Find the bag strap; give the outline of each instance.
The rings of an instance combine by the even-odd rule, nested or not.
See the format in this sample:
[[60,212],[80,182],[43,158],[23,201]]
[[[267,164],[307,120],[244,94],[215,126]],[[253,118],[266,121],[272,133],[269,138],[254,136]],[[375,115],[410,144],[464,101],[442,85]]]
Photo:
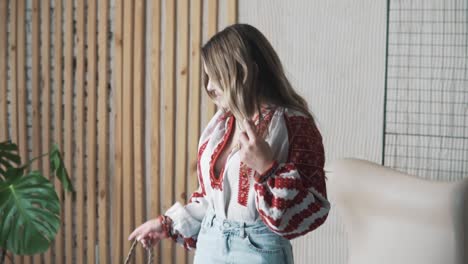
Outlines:
[[[125,264],[129,264],[130,259],[132,255],[133,255],[135,251],[135,247],[136,247],[138,241],[135,239],[133,242],[129,252],[125,261]],[[149,264],[153,263],[153,252],[149,247],[147,250],[148,255],[147,259],[147,263]]]

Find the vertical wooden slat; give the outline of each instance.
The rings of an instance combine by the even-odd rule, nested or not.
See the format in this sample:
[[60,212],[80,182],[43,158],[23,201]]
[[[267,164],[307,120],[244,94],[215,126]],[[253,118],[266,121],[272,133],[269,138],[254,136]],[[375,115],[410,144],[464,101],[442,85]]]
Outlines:
[[[63,124],[62,120],[63,116],[62,101],[63,103],[62,92],[62,75],[63,71],[62,54],[63,49],[62,42],[62,0],[55,0],[54,25],[55,25],[54,40],[54,50],[55,54],[54,61],[54,94],[55,98],[54,113],[54,124],[55,122],[54,131],[54,136],[55,140],[58,145],[60,150],[63,151],[63,146],[62,142],[63,136],[62,132]],[[64,244],[63,242],[64,230],[62,226],[64,222],[63,217],[64,217],[63,210],[64,205],[62,187],[60,181],[55,176],[54,185],[61,203],[61,210],[60,214],[61,224],[57,233],[54,244],[55,260],[56,264],[64,262]],[[70,171],[69,166],[66,170]]]
[[96,227],[96,150],[96,95],[96,79],[97,75],[96,66],[96,1],[92,0],[88,2],[88,7],[86,15],[87,19],[87,66],[87,99],[87,135],[86,140],[87,146],[86,150],[87,154],[87,164],[86,168],[87,184],[86,190],[87,196],[86,210],[87,222],[87,242],[86,247],[87,255],[87,259],[86,263],[95,263]]
[[[17,84],[18,120],[18,146],[20,155],[23,163],[27,162],[30,157],[28,149],[27,132],[27,98],[26,75],[26,35],[25,37],[26,29],[25,23],[26,15],[26,4],[24,0],[18,0],[17,12],[17,57]],[[33,258],[29,256],[25,256],[23,259],[23,263],[31,263]]]
[[[201,89],[200,85],[201,81],[200,79],[201,73],[200,52],[202,31],[202,0],[192,0],[190,7],[190,17],[191,21],[190,25],[191,39],[190,82],[190,94],[189,98],[190,102],[189,104],[190,108],[189,115],[189,148],[188,150],[190,166],[189,165],[190,170],[188,184],[188,194],[191,195],[196,190],[198,185],[197,168],[198,143],[200,134],[200,93]],[[192,250],[189,254],[190,263],[193,262],[194,253]]]
[[[42,36],[41,64],[41,72],[42,88],[41,92],[42,100],[42,117],[41,121],[42,133],[42,153],[48,153],[50,149],[50,130],[51,126],[50,121],[50,96],[51,92],[50,87],[50,15],[50,0],[42,0],[41,3]],[[50,160],[46,157],[42,159],[44,175],[52,181],[54,180],[50,176]],[[53,243],[44,255],[44,263],[51,263],[52,257],[52,253]]]
[[[65,38],[64,42],[65,46],[64,71],[64,94],[65,98],[64,103],[65,110],[64,113],[64,143],[65,149],[64,153],[65,165],[68,170],[72,183],[74,179],[74,174],[72,168],[72,161],[73,157],[72,148],[73,139],[72,135],[73,107],[73,1],[66,1],[65,12]],[[72,212],[72,193],[65,193],[65,217],[64,222],[66,230],[65,231],[65,263],[72,263],[73,253],[73,237],[72,221],[73,217]]]
[[8,125],[7,90],[7,53],[8,37],[7,32],[8,23],[7,19],[8,5],[8,1],[2,0],[0,3],[0,142],[7,140],[9,138],[8,133]]
[[[180,202],[182,204],[186,204],[186,185],[187,179],[186,175],[187,170],[186,166],[187,152],[187,131],[188,87],[188,49],[189,25],[188,21],[189,15],[189,4],[188,0],[179,0],[177,4],[177,15],[178,19],[177,24],[178,42],[179,44],[177,57],[179,60],[177,72],[178,82],[177,107],[176,128],[176,153],[179,161],[184,161],[177,164],[176,171],[175,200]],[[183,247],[177,246],[176,249],[176,263],[182,264],[186,263],[187,257],[186,251]]]
[[[151,18],[152,28],[152,43],[151,58],[152,62],[151,73],[151,85],[152,89],[151,96],[152,107],[151,116],[151,132],[151,173],[151,212],[149,216],[154,218],[161,214],[160,183],[161,174],[160,161],[161,157],[160,152],[160,92],[161,88],[160,83],[160,43],[161,39],[160,35],[161,27],[161,0],[152,0],[152,14]],[[161,244],[157,244],[155,252],[155,263],[161,263]]]
[[200,78],[201,72],[200,51],[201,43],[202,21],[202,0],[191,0],[191,16],[190,14],[191,21],[191,40],[190,81],[190,92],[189,131],[189,161],[193,164],[190,166],[191,170],[191,175],[188,182],[188,190],[189,194],[193,193],[198,187],[198,182],[196,166],[197,158],[199,135],[200,137],[200,100],[201,82]]
[[[145,128],[143,119],[144,113],[144,107],[145,103],[143,99],[145,98],[144,80],[145,62],[144,58],[145,38],[145,0],[135,0],[134,34],[134,86],[133,98],[134,114],[133,124],[134,134],[134,158],[135,162],[133,175],[134,179],[135,187],[134,191],[135,223],[136,226],[142,224],[145,216],[144,203],[144,198],[146,191],[144,181],[144,146],[145,148],[144,135]],[[143,248],[138,246],[136,253],[136,263],[143,263]]]
[[84,146],[83,136],[84,132],[84,59],[85,53],[84,49],[85,33],[85,1],[83,0],[77,2],[77,10],[76,45],[77,46],[76,53],[76,91],[76,121],[74,122],[75,126],[76,139],[75,148],[75,157],[76,167],[75,171],[76,197],[76,223],[76,237],[77,241],[76,246],[76,259],[77,263],[84,263],[85,256],[84,239],[84,221],[85,217],[84,202],[84,152],[83,154]]
[[[41,121],[39,105],[40,83],[39,75],[40,73],[40,58],[39,54],[40,50],[40,42],[39,38],[40,34],[40,5],[39,0],[32,0],[32,39],[31,43],[32,51],[32,68],[31,66],[32,74],[31,84],[32,88],[32,131],[31,135],[32,139],[32,157],[38,157],[41,149],[41,138],[40,121]],[[35,170],[42,170],[40,162],[35,162],[30,166]],[[34,256],[36,262],[38,261],[37,256]]]
[[[133,17],[134,1],[124,1],[124,33],[123,46],[124,50],[123,57],[123,108],[123,150],[123,187],[125,188],[123,191],[123,219],[124,226],[123,230],[125,235],[128,236],[135,226],[134,225],[134,184],[133,175],[134,171],[133,138],[133,130],[132,126],[133,110],[132,104],[133,100],[133,83],[132,79],[133,69],[133,24]],[[125,255],[129,250],[129,243],[124,243],[123,250]]]
[[123,229],[122,226],[122,208],[123,204],[122,183],[123,171],[122,173],[123,157],[122,133],[123,131],[123,107],[122,103],[123,83],[123,4],[123,0],[116,0],[115,5],[115,15],[114,13],[115,23],[114,41],[115,49],[115,60],[114,62],[115,74],[113,74],[115,86],[115,97],[114,101],[115,109],[115,130],[114,134],[115,140],[115,154],[114,159],[115,163],[114,172],[114,188],[113,211],[115,222],[112,226],[112,232],[114,235],[112,242],[113,243],[112,250],[113,259],[112,263],[120,263],[123,257],[122,250],[123,249],[122,245],[124,236],[122,234]]
[[228,4],[227,19],[229,26],[230,24],[234,24],[237,22],[238,10],[238,1],[236,0],[228,0]]
[[[18,108],[18,98],[17,61],[17,27],[18,23],[17,19],[18,15],[17,1],[10,1],[10,8],[11,12],[10,21],[10,41],[9,46],[10,54],[9,58],[10,64],[11,77],[10,81],[11,103],[10,109],[11,123],[11,140],[16,144],[18,144],[19,135],[18,134],[19,127]],[[15,261],[20,257],[15,256]]]
[[[10,41],[9,47],[10,53],[9,61],[10,59],[11,78],[10,82],[11,102],[10,108],[11,124],[11,134],[10,139],[16,144],[18,144],[19,136],[19,128],[18,105],[18,88],[17,71],[18,73],[17,52],[18,48],[17,45],[18,14],[17,1],[10,1]],[[23,263],[23,258],[15,255],[14,260],[15,264]]]
[[[210,38],[214,35],[216,34],[218,25],[218,0],[208,0],[208,37]],[[213,117],[215,112],[216,112],[216,106],[209,96],[208,98],[205,92],[204,94],[206,95],[207,100],[207,122]]]
[[19,152],[23,163],[28,161],[29,159],[27,144],[27,118],[26,120],[27,112],[26,105],[27,101],[26,78],[26,62],[25,55],[26,51],[25,24],[25,12],[26,12],[24,0],[18,0],[17,33],[18,40],[17,69],[18,105],[18,136],[19,134],[18,142]]
[[18,106],[18,132],[19,136],[18,140],[20,156],[22,157],[22,162],[27,162],[29,159],[27,141],[27,111],[26,107],[27,101],[26,78],[26,62],[25,55],[26,51],[25,24],[25,12],[26,12],[24,0],[18,0],[18,16],[17,29],[18,45],[17,64]]
[[210,38],[214,35],[216,34],[218,25],[218,0],[208,0],[208,24],[207,26],[208,38]]
[[108,69],[108,53],[107,44],[108,22],[108,13],[109,11],[108,0],[101,0],[99,3],[99,26],[98,35],[99,40],[98,49],[99,54],[98,69],[98,119],[99,123],[98,146],[98,159],[99,177],[98,181],[99,191],[99,203],[98,207],[99,217],[99,221],[98,225],[99,229],[98,233],[99,247],[99,263],[109,263],[108,251],[109,247],[108,245],[109,237],[108,227],[109,227],[107,210],[107,198],[110,193],[108,185],[108,153],[107,145],[109,139],[108,136],[108,97],[107,93]]
[[[166,211],[173,203],[174,191],[173,180],[174,170],[174,139],[175,125],[174,121],[175,115],[175,106],[174,102],[175,96],[175,41],[175,1],[168,1],[166,4],[166,20],[164,56],[164,70],[165,77],[163,109],[164,109],[164,126],[165,124],[164,135],[165,139],[164,146],[164,188],[163,211]],[[173,252],[174,246],[173,241],[165,240],[167,241],[163,241],[163,263],[174,263]]]

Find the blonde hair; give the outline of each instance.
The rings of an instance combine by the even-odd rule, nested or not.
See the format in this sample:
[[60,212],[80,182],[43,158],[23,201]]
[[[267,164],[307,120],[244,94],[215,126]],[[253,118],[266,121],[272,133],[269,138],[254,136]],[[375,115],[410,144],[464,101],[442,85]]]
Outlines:
[[261,106],[265,103],[297,110],[313,119],[306,101],[293,88],[285,75],[282,64],[277,54],[265,36],[256,28],[247,24],[234,24],[214,35],[202,48],[201,56],[207,72],[203,71],[202,80],[207,93],[213,100],[215,96],[207,90],[208,78],[223,90],[223,100],[229,111],[233,113],[236,119],[241,120],[252,117],[256,112],[261,113]]

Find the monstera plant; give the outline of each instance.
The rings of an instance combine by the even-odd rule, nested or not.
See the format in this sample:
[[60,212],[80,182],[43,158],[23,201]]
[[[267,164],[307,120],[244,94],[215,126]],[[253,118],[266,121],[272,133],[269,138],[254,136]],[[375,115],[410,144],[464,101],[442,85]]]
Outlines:
[[27,170],[34,161],[48,155],[50,162],[51,174],[59,179],[63,188],[67,191],[74,193],[73,187],[69,178],[57,145],[53,144],[49,152],[34,158],[22,165],[17,145],[10,141],[0,142],[0,255],[0,263],[3,263],[7,252],[18,255],[31,255],[46,252],[56,235],[60,224],[60,201],[51,181],[38,170]]

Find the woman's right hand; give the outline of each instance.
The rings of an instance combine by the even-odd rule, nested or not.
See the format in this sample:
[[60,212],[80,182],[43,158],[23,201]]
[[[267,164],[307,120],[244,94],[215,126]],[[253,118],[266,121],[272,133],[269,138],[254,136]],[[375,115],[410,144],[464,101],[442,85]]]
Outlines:
[[164,232],[161,221],[161,217],[149,220],[138,227],[132,232],[128,238],[129,241],[135,239],[141,243],[145,249],[152,247],[159,243],[161,239],[167,238],[166,232]]

